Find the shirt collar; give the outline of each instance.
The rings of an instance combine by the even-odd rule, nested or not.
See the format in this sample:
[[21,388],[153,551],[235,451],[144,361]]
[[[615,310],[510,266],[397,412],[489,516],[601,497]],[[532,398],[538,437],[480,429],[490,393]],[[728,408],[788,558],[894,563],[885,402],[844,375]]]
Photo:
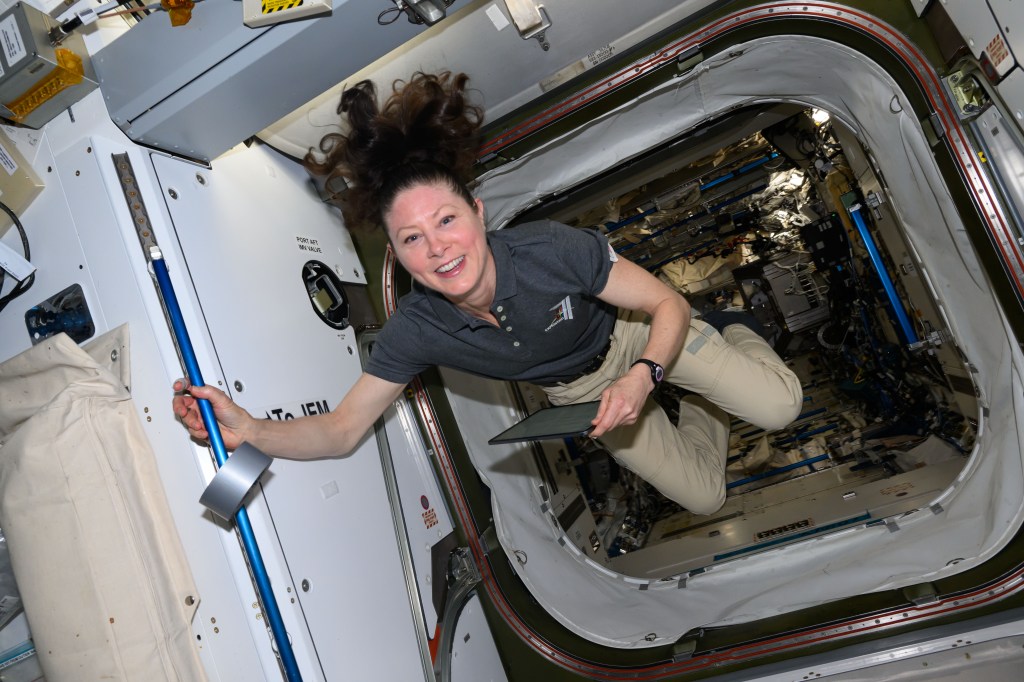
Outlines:
[[496,273],[496,280],[495,302],[511,298],[517,294],[516,279],[514,275],[513,263],[509,247],[505,242],[488,238],[488,242],[494,258]]
[[[474,329],[489,323],[465,313],[438,292],[415,283],[413,288],[419,288],[437,316],[452,333],[467,326]],[[517,292],[516,280],[514,274],[512,258],[509,248],[504,242],[491,239],[488,233],[488,244],[495,262],[496,282],[495,298],[492,307],[498,302],[515,296]]]

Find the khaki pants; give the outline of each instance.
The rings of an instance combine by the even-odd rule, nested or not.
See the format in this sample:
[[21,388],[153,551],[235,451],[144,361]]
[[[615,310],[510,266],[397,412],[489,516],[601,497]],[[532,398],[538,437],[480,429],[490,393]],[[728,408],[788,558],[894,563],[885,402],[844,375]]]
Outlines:
[[[762,338],[743,325],[727,326],[724,336],[701,320],[693,320],[679,356],[665,367],[666,381],[698,394],[683,398],[678,429],[653,400],[648,400],[636,424],[615,428],[599,439],[618,460],[669,498],[695,513],[711,514],[721,507],[725,500],[724,475],[728,447],[729,413],[767,430],[781,428],[795,419],[802,405],[801,382]],[[649,327],[645,314],[622,310],[613,331],[609,353],[600,370],[568,384],[543,388],[554,405],[599,400],[603,390],[625,373],[642,354],[648,339]]]

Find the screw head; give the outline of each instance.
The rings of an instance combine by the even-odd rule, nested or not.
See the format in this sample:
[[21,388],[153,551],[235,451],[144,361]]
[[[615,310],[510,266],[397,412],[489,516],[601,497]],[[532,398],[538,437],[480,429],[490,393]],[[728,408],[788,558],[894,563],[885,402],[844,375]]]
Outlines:
[[176,199],[178,198],[178,194],[175,189],[171,188],[168,191],[168,195],[169,195],[171,199]]

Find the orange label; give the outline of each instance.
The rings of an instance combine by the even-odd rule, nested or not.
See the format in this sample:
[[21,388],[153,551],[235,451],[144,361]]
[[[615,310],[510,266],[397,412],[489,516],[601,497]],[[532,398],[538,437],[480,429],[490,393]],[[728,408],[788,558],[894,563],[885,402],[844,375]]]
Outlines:
[[19,123],[40,106],[67,88],[79,84],[83,80],[84,72],[82,59],[66,48],[59,48],[55,50],[57,65],[46,75],[19,97],[4,105],[14,114],[13,119]]
[[194,6],[194,0],[161,0],[161,6],[168,13],[172,26],[180,26],[186,24],[190,21],[192,10]]

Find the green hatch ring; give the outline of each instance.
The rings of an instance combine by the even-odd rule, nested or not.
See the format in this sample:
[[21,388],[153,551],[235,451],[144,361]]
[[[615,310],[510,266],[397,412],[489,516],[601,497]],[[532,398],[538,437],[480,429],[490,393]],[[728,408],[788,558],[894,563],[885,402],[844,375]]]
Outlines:
[[[481,536],[476,531],[472,511],[424,384],[418,379],[413,382],[414,399],[452,499],[454,510],[466,535],[472,556],[480,571],[482,586],[500,617],[540,658],[570,673],[596,680],[664,680],[681,676],[720,673],[736,665],[747,666],[778,655],[791,656],[809,648],[884,632],[896,633],[911,625],[935,625],[950,617],[982,612],[996,603],[1024,595],[1024,563],[986,584],[924,604],[887,608],[780,635],[677,660],[668,659],[639,665],[609,665],[578,657],[542,636],[519,616],[497,580]],[[825,21],[860,32],[885,47],[913,77],[931,108],[958,169],[1005,263],[1018,295],[1024,294],[1024,259],[994,199],[995,192],[977,166],[971,147],[935,72],[919,49],[904,35],[876,17],[836,2],[808,2],[796,3],[774,2],[738,10],[717,20],[662,49],[635,62],[484,143],[483,155],[495,154],[510,145],[705,44],[739,30],[779,19]],[[394,254],[388,248],[383,269],[386,313],[390,316],[397,307]]]

